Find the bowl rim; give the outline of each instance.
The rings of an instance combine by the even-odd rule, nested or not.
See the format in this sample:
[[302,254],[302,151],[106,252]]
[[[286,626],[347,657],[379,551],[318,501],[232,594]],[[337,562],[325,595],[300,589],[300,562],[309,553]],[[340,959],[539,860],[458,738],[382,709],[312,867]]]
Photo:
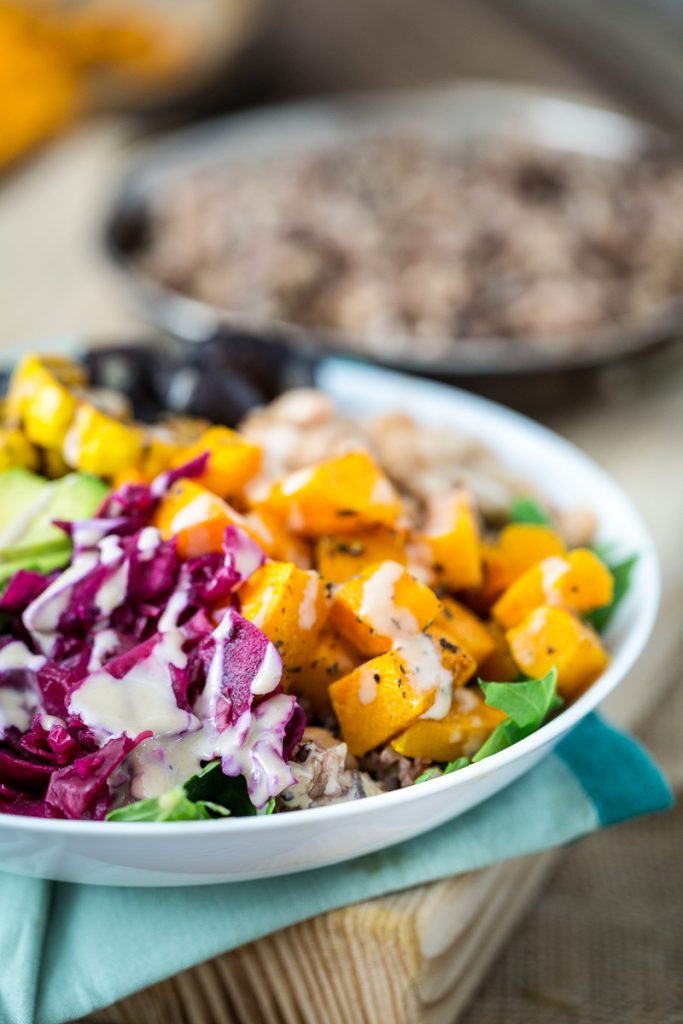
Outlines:
[[365,380],[366,387],[371,388],[379,381],[417,393],[434,394],[499,421],[502,427],[507,423],[531,435],[596,478],[626,512],[638,537],[638,600],[632,628],[615,652],[607,668],[578,699],[533,733],[502,751],[450,774],[419,784],[358,800],[284,812],[279,814],[180,822],[115,822],[41,818],[0,813],[0,829],[90,837],[98,835],[120,838],[137,838],[225,835],[227,842],[232,834],[265,835],[267,831],[306,828],[308,823],[362,817],[391,807],[408,806],[441,788],[442,793],[504,770],[509,765],[559,740],[600,704],[624,679],[644,649],[656,620],[661,590],[660,569],[654,541],[642,517],[618,483],[589,456],[556,432],[524,415],[491,400],[448,385],[354,363],[349,360],[329,359],[320,366],[319,384],[334,396],[335,388],[343,390],[356,378]]

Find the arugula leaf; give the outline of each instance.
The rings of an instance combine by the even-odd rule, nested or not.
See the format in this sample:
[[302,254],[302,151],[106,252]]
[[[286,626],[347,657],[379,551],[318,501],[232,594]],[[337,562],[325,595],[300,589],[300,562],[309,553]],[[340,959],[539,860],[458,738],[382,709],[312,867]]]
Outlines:
[[552,521],[545,511],[539,505],[536,500],[530,497],[521,497],[514,499],[508,510],[509,519],[511,523],[520,524],[547,525],[551,525]]
[[157,797],[141,800],[127,806],[111,811],[106,817],[107,821],[152,822],[197,820],[203,820],[218,816],[226,816],[230,814],[229,810],[209,801],[193,801],[188,798],[184,786],[180,785]]
[[554,666],[544,678],[512,683],[503,683],[479,681],[487,704],[506,713],[515,725],[521,727],[532,726],[536,728],[549,712],[552,700],[556,693],[557,671]]
[[497,726],[471,760],[475,763],[513,745],[538,729],[545,721],[550,712],[558,707],[563,703],[556,691],[557,672],[554,667],[544,678],[512,683],[500,683],[479,681],[487,704],[505,712],[509,717]]
[[228,810],[232,816],[255,816],[258,812],[249,799],[246,781],[243,776],[231,777],[224,775],[222,771],[220,761],[216,760],[210,763],[184,783],[185,792],[192,801],[210,801]]
[[466,766],[470,763],[468,757],[461,757],[451,762],[450,762],[442,769],[436,766],[431,767],[427,769],[416,778],[414,784],[418,784],[440,776],[449,774],[458,770]]
[[[186,781],[158,797],[142,800],[110,812],[105,819],[111,821],[167,821],[202,820],[225,816],[252,816],[258,813],[249,798],[246,781],[243,777],[228,777],[223,774],[219,760],[211,762]],[[271,799],[262,813],[268,815],[275,811],[275,800]]]
[[639,557],[635,554],[616,564],[606,564],[612,574],[614,581],[614,591],[611,603],[588,614],[585,619],[596,631],[600,632],[606,628],[630,588],[632,574]]

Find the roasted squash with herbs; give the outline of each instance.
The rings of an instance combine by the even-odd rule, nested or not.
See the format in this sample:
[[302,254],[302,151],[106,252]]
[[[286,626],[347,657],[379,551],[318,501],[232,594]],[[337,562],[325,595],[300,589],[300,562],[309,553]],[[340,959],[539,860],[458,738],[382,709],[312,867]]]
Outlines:
[[598,636],[591,627],[584,623],[573,613],[560,608],[541,606],[533,611],[517,626],[507,631],[506,636],[512,656],[522,672],[531,677],[543,677],[555,666],[557,670],[557,690],[562,697],[570,698],[579,694],[603,672],[609,660]]

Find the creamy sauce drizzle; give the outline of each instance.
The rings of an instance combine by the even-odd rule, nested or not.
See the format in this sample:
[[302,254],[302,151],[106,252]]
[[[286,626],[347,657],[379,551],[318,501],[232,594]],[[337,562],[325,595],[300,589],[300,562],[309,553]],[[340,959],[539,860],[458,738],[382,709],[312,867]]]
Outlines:
[[540,563],[539,568],[541,575],[541,582],[546,604],[553,605],[558,605],[562,603],[562,596],[557,588],[557,584],[567,573],[571,571],[571,566],[568,561],[560,557],[550,557],[545,559]]
[[298,612],[298,624],[300,629],[305,630],[311,630],[317,621],[317,602],[319,590],[317,577],[311,574],[308,579],[304,589]]
[[116,679],[103,668],[89,675],[70,698],[69,711],[79,715],[100,740],[125,734],[132,736],[149,729],[158,735],[172,735],[198,728],[200,723],[193,714],[178,708],[172,684],[169,666],[185,667],[187,658],[182,649],[183,637],[179,630],[163,634],[146,659],[133,666],[123,679]]
[[396,639],[401,636],[418,632],[418,624],[412,612],[407,608],[397,605],[395,601],[395,586],[405,572],[405,567],[396,562],[388,561],[383,563],[363,584],[360,612],[360,616],[370,622],[378,634]]

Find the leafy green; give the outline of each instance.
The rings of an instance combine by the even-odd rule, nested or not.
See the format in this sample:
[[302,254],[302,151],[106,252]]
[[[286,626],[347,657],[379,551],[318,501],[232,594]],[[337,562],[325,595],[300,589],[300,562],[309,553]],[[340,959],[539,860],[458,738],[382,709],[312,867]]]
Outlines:
[[415,779],[415,784],[421,783],[443,775],[449,774],[459,770],[469,764],[469,758],[465,757],[461,757],[449,763],[442,769],[438,766],[434,766],[427,769]]
[[107,816],[108,821],[149,822],[203,820],[218,816],[226,816],[230,814],[229,810],[210,801],[193,801],[188,798],[184,786],[180,785],[157,797],[142,800],[110,812]]
[[550,525],[552,521],[545,511],[542,509],[536,500],[530,497],[519,497],[514,500],[510,506],[508,512],[510,522],[518,524]]
[[506,713],[515,725],[523,728],[529,726],[536,728],[549,712],[553,698],[556,693],[557,670],[553,667],[547,675],[540,679],[533,679],[513,683],[507,682],[503,683],[479,681],[479,684],[484,694],[487,704]]
[[[199,820],[225,816],[254,816],[258,812],[251,802],[244,777],[229,777],[223,774],[219,760],[211,762],[182,784],[157,797],[139,801],[111,812],[106,816],[109,821],[166,821]],[[275,809],[275,800],[271,798],[263,813],[272,814]]]
[[544,723],[550,713],[563,703],[556,691],[557,672],[554,667],[544,678],[511,683],[500,683],[479,681],[487,704],[506,713],[509,717],[497,726],[473,758],[473,762],[477,762],[511,746],[535,731]]
[[614,582],[613,600],[607,605],[588,614],[585,618],[595,630],[600,632],[606,628],[630,588],[632,575],[639,556],[635,554],[617,564],[611,564],[606,560],[607,566],[612,574]]

